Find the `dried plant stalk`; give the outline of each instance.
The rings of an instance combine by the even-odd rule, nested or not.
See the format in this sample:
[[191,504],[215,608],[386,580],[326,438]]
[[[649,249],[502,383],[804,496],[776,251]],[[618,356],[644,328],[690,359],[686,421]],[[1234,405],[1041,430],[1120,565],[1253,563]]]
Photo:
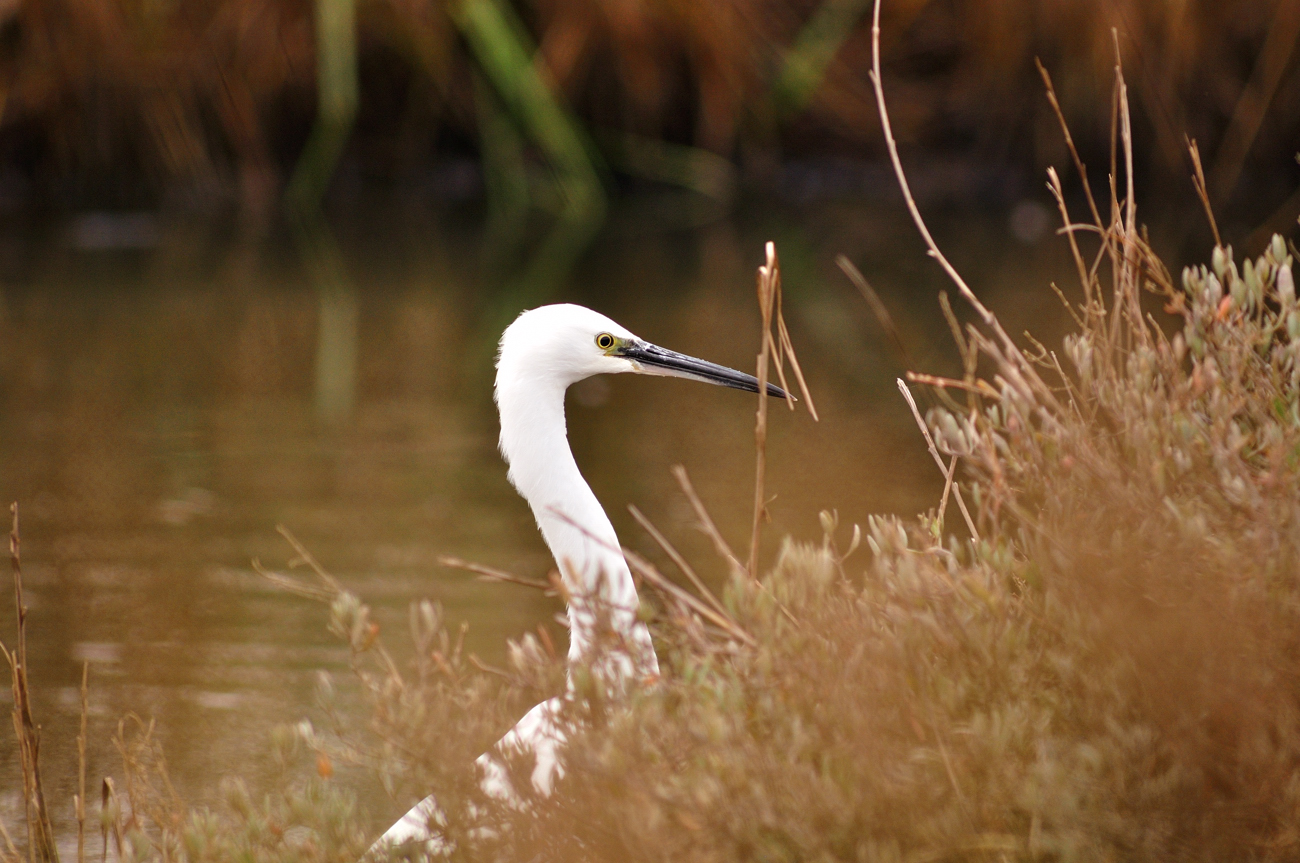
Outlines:
[[19,745],[30,860],[56,863],[59,859],[44,794],[39,762],[41,728],[34,721],[31,708],[26,645],[26,623],[27,609],[24,603],[20,553],[19,510],[16,502],[11,505],[13,520],[9,541],[10,557],[14,580],[17,623],[16,645],[12,652],[0,646],[10,666],[14,701],[13,722]]
[[774,243],[768,242],[766,249],[767,263],[758,269],[757,288],[763,331],[762,341],[757,360],[758,402],[755,431],[756,464],[753,519],[749,554],[746,568],[752,578],[757,579],[759,546],[763,521],[766,516],[765,481],[768,395],[767,391],[769,360],[775,349],[771,333],[772,316],[780,278]]
[[[784,373],[784,365],[788,359],[810,415],[816,422],[819,418],[782,315],[780,270],[774,244],[769,241],[765,246],[766,263],[757,270],[756,284],[763,329],[762,342],[757,359],[757,371],[759,403],[755,425],[756,467],[753,517],[750,550],[746,569],[753,578],[758,578],[758,554],[763,522],[767,519],[765,488],[769,363],[774,365],[783,390],[789,394],[790,387]],[[793,396],[788,395],[787,403],[791,411],[795,409]]]
[[77,738],[78,766],[78,793],[75,798],[75,808],[78,825],[77,858],[78,863],[85,863],[85,811],[86,789],[86,753],[88,702],[88,662],[83,662],[83,671],[80,690],[80,699],[81,705],[79,734]]

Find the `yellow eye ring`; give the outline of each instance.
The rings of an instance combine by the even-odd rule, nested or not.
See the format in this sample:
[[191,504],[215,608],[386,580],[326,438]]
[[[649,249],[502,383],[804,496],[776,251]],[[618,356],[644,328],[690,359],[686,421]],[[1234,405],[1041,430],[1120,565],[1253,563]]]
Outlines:
[[600,333],[595,338],[595,342],[598,348],[605,351],[612,349],[616,343],[616,338],[609,333]]

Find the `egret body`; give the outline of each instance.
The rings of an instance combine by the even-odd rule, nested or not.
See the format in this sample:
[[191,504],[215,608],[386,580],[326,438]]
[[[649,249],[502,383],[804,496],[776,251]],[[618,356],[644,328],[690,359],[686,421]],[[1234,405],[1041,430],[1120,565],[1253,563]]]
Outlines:
[[[568,594],[569,668],[588,663],[602,684],[616,692],[632,682],[657,677],[658,664],[649,632],[637,616],[638,594],[610,520],[576,465],[568,442],[564,405],[567,387],[596,374],[636,373],[680,377],[756,392],[759,384],[754,376],[651,345],[603,315],[578,305],[558,304],[525,311],[502,333],[494,394],[500,417],[500,450],[509,467],[508,479],[530,506],[561,573]],[[538,792],[546,795],[563,769],[557,754],[564,738],[556,720],[562,699],[554,698],[533,707],[493,749],[478,758],[483,789],[497,799],[517,799],[496,752],[531,751],[536,758],[531,781]],[[429,824],[439,822],[442,813],[432,795],[414,807],[376,842],[375,849],[419,841],[436,848],[439,840],[429,832]],[[618,642],[610,649],[596,650],[601,626]],[[785,398],[783,389],[768,383],[768,394]]]

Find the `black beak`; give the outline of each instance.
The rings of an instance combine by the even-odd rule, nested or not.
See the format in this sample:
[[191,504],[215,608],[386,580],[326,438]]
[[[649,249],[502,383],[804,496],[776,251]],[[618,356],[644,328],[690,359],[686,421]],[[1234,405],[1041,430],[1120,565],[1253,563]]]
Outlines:
[[[636,341],[626,345],[619,350],[617,354],[634,362],[642,373],[686,378],[754,393],[758,393],[758,381],[754,376],[713,363],[669,350],[641,341]],[[774,384],[767,383],[767,395],[790,400],[790,395]]]

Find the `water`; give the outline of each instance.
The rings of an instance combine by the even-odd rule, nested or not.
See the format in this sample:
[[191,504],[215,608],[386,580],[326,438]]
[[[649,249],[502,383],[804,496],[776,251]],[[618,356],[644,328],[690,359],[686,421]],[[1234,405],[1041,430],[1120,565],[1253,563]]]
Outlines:
[[[88,775],[93,798],[103,775],[121,775],[110,735],[128,711],[155,721],[176,789],[190,802],[210,802],[223,774],[259,778],[270,728],[315,713],[313,690],[317,669],[346,674],[346,651],[325,631],[325,608],[280,590],[254,573],[251,560],[282,569],[292,553],[275,528],[286,525],[334,575],[369,602],[400,655],[407,603],[429,595],[471,626],[468,646],[489,661],[500,661],[506,639],[545,625],[563,645],[556,601],[436,566],[445,553],[539,578],[551,564],[526,507],[509,486],[498,455],[490,384],[493,341],[521,303],[492,289],[527,264],[527,246],[506,261],[472,229],[430,214],[382,211],[354,216],[307,264],[291,242],[252,241],[206,226],[158,222],[156,243],[78,247],[75,231],[16,232],[0,239],[0,499],[20,501],[32,685],[43,738],[47,797],[65,844],[71,835],[81,665],[90,668]],[[936,504],[941,480],[893,383],[903,367],[864,304],[832,263],[841,251],[856,261],[888,303],[918,367],[950,374],[957,362],[934,295],[945,286],[897,208],[829,207],[679,228],[619,213],[576,267],[546,299],[584,302],[665,347],[750,369],[758,342],[753,282],[764,239],[777,240],[787,287],[786,313],[823,421],[773,408],[769,455],[769,559],[782,535],[819,540],[818,510],[835,508],[846,525],[878,512],[911,514]],[[684,463],[725,535],[745,548],[752,498],[754,400],[733,390],[623,375],[575,386],[568,405],[576,458],[628,545],[658,556],[625,509],[634,502],[713,578],[722,572],[675,488],[668,469]],[[1019,244],[1002,218],[958,214],[938,224],[940,239],[1014,332],[1027,327],[1058,340],[1063,314],[1045,284],[1071,272],[1058,244]],[[0,749],[0,815],[14,833],[22,823],[17,750],[6,730]],[[13,644],[13,599],[6,587],[0,605],[0,640]],[[368,800],[381,816],[409,801]]]

